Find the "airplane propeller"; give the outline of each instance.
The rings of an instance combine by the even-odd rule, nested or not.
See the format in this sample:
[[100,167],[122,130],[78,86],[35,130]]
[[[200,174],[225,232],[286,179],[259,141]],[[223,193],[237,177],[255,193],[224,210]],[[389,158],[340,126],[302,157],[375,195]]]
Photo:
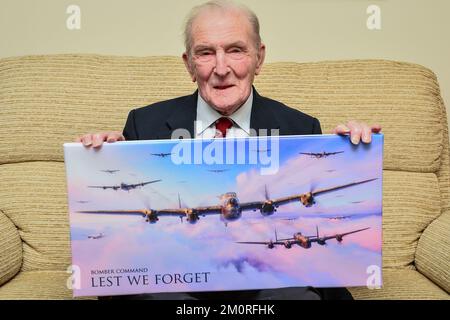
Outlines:
[[[180,195],[178,192],[178,201],[179,209],[183,208],[182,207]],[[183,216],[180,216],[180,222],[183,223]]]
[[324,240],[322,239],[324,238],[320,238],[319,233],[319,229],[317,225],[316,226],[316,231],[317,243],[320,245],[327,245],[326,241]]
[[318,183],[316,179],[312,179],[310,183],[309,193],[311,194],[313,198],[312,200],[312,204],[315,204],[320,205],[320,201],[315,197],[314,196],[316,192],[318,189]]
[[268,202],[270,200],[270,196],[268,192],[267,185],[265,185],[265,198]]

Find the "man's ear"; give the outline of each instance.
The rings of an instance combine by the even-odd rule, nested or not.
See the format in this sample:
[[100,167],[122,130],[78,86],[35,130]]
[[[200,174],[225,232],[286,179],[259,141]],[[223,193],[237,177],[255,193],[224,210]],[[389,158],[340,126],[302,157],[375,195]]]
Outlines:
[[196,82],[196,78],[189,58],[187,53],[185,51],[182,56],[185,66],[187,70],[190,75],[193,82]]
[[259,73],[260,73],[265,59],[266,49],[265,45],[262,43],[261,42],[257,55],[257,63],[255,73],[255,75],[259,75]]

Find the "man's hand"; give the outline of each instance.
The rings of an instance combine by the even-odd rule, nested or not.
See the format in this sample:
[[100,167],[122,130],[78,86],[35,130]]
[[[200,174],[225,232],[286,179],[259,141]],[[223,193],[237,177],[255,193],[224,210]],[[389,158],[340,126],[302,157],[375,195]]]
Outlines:
[[359,144],[360,140],[364,143],[371,143],[372,137],[372,133],[377,133],[381,132],[381,126],[377,124],[369,126],[364,123],[359,123],[355,121],[348,121],[346,125],[340,124],[334,129],[332,133],[342,135],[346,135],[350,134],[350,138],[351,142],[355,145]]
[[84,143],[82,144],[87,147],[93,146],[91,147],[97,148],[101,147],[104,141],[105,142],[112,143],[118,141],[125,141],[125,137],[120,132],[116,131],[111,131],[113,132],[107,132],[92,134],[86,134],[82,136],[77,138],[76,142]]

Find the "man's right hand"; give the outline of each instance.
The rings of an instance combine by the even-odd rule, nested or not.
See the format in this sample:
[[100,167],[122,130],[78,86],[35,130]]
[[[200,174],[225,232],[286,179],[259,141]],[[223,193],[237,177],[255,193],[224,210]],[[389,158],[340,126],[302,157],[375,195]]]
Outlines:
[[120,132],[116,131],[111,131],[113,132],[107,132],[91,134],[86,134],[77,138],[76,142],[82,143],[86,147],[91,147],[98,148],[102,146],[103,142],[114,143],[112,142],[121,141],[125,141],[125,137]]

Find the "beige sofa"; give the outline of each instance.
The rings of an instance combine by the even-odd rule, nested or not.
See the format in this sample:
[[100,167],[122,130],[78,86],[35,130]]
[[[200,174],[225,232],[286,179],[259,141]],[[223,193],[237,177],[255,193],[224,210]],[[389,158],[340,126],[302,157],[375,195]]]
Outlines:
[[[129,109],[193,92],[194,88],[180,59],[175,57],[119,57],[92,55],[50,55],[0,59],[0,299],[71,299],[71,292],[66,285],[69,275],[66,271],[71,262],[66,191],[62,144],[83,133],[101,130],[122,130]],[[312,63],[273,63],[265,65],[261,76],[257,77],[256,86],[261,94],[283,102],[319,118],[326,133],[336,124],[349,119],[382,123],[385,136],[383,211],[383,289],[352,288],[351,292],[358,299],[448,299],[450,288],[450,202],[449,149],[447,119],[437,80],[433,72],[419,65],[379,60],[361,60]]]

